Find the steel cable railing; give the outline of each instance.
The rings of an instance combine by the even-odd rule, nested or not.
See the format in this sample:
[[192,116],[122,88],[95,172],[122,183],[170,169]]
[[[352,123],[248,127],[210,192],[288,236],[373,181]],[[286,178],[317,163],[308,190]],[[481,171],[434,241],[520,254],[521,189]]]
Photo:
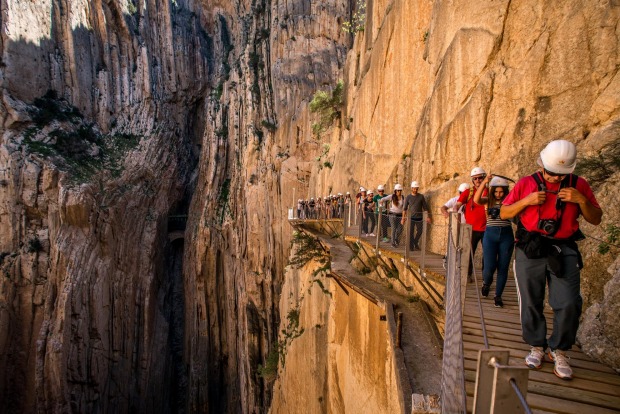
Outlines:
[[474,282],[477,301],[479,312],[480,321],[484,344],[484,349],[489,349],[489,344],[487,335],[486,326],[482,305],[481,296],[478,284],[478,279],[476,269],[474,265],[473,266],[474,260],[474,253],[473,249],[470,249],[470,259],[472,263],[472,273]]
[[466,413],[467,409],[464,370],[464,363],[462,333],[461,273],[461,250],[458,244],[458,239],[455,239],[452,229],[453,225],[459,226],[459,221],[454,220],[455,216],[451,213],[449,221],[446,282],[445,303],[446,314],[442,368],[442,381],[441,390],[442,412],[447,413]]

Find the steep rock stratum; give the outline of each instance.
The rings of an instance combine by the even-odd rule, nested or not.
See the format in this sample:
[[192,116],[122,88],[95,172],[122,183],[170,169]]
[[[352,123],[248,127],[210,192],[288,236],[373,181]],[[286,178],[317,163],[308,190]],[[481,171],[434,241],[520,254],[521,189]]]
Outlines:
[[[515,177],[531,172],[536,154],[549,138],[568,138],[577,143],[581,154],[595,155],[619,135],[618,26],[620,6],[615,0],[597,2],[368,0],[364,29],[353,38],[340,29],[357,2],[346,0],[201,1],[197,0],[45,0],[33,2],[1,0],[2,142],[0,148],[0,249],[3,273],[0,288],[0,400],[15,412],[171,412],[265,412],[271,401],[270,387],[255,372],[278,338],[279,304],[291,234],[285,214],[295,198],[418,179],[435,208],[449,198],[474,164]],[[345,82],[346,97],[341,119],[318,139],[312,133],[307,105],[316,90],[333,88],[340,78]],[[596,254],[596,241],[585,242],[584,292],[588,303],[602,301],[611,257]],[[605,210],[605,225],[619,222],[618,171],[596,189]],[[607,322],[588,337],[606,339],[617,347],[617,334]],[[175,222],[187,220],[184,237],[180,237]],[[602,239],[605,230],[586,227],[587,232]],[[605,321],[605,307],[598,307],[597,318]]]

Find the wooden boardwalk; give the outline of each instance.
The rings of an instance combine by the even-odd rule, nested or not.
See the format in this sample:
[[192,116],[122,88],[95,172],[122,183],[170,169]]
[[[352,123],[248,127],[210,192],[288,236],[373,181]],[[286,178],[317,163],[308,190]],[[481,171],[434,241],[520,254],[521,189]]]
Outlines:
[[[594,414],[620,413],[620,375],[616,374],[612,369],[590,359],[575,346],[568,354],[574,373],[574,380],[568,381],[559,379],[553,372],[553,363],[546,360],[540,370],[530,370],[527,401],[534,413]],[[493,302],[494,283],[489,298],[482,298],[482,307],[490,349],[510,350],[510,365],[522,366],[530,347],[522,341],[516,286],[511,273],[503,295],[504,308],[495,308]],[[468,412],[472,411],[473,405],[478,351],[484,348],[478,300],[474,283],[468,283],[463,318],[463,343]],[[442,264],[442,255],[426,252],[425,261],[428,270],[445,277],[445,271]],[[394,248],[388,243],[380,243],[379,247],[383,254],[399,255],[405,257],[404,236],[400,247]],[[358,237],[358,226],[351,226],[347,231],[347,239],[351,240]],[[548,324],[548,332],[552,331],[552,312],[548,305],[545,312]],[[410,252],[409,259],[415,261],[420,259],[420,252]],[[361,241],[374,246],[377,239],[362,237]],[[481,276],[478,270],[478,285],[481,286]]]

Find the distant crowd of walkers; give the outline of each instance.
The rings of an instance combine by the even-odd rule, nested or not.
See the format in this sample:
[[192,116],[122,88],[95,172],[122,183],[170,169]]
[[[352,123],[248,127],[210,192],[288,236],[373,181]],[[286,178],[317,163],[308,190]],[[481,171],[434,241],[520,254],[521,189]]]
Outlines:
[[343,218],[345,207],[352,204],[350,193],[348,192],[345,194],[339,193],[335,195],[330,195],[323,198],[317,197],[318,198],[313,197],[309,199],[299,199],[297,202],[297,218],[302,219],[322,219]]

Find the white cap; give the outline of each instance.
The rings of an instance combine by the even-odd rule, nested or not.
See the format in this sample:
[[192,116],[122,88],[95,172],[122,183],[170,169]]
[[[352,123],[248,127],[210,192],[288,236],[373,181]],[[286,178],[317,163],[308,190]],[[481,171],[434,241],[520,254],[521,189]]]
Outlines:
[[463,183],[459,185],[458,190],[460,192],[462,192],[468,189],[470,189],[470,185],[467,183]]
[[479,167],[474,167],[471,171],[470,177],[471,175],[471,177],[479,175],[486,174],[486,172],[483,168]]
[[565,140],[554,140],[549,143],[540,153],[537,163],[548,171],[558,174],[569,174],[573,172],[576,165],[576,158],[577,152],[574,144]]
[[420,187],[418,182],[416,181],[412,181],[411,184],[411,188],[418,188]]
[[491,187],[508,187],[509,185],[508,181],[506,179],[499,177],[496,176],[492,178],[489,185]]
[[403,190],[403,188],[401,184],[396,184],[394,188],[395,192],[397,190]]
[[384,190],[384,186],[382,185],[378,185],[377,189],[379,190],[377,191]]

